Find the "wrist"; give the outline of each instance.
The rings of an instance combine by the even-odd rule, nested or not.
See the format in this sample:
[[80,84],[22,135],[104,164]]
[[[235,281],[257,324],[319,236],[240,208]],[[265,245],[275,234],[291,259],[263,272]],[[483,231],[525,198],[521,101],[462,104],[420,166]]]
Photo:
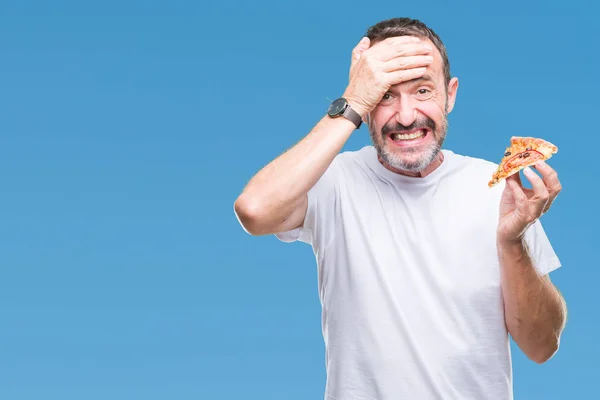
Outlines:
[[335,119],[346,119],[354,124],[355,129],[359,129],[363,121],[363,117],[358,113],[356,111],[348,101],[346,98],[342,97],[335,100],[329,105],[327,112],[328,116]]
[[496,242],[498,246],[507,247],[516,247],[521,246],[525,243],[524,236],[524,232],[518,235],[510,234],[502,232],[499,228],[496,233]]
[[527,244],[523,238],[519,239],[511,240],[505,240],[498,238],[497,241],[497,248],[500,256],[508,256],[517,257],[524,256],[528,254],[528,249]]
[[364,119],[368,114],[371,110],[366,106],[359,100],[348,91],[347,91],[341,96],[346,99],[350,107]]
[[367,115],[368,115],[369,111],[367,108],[363,107],[357,102],[347,98],[349,106],[356,112],[356,113],[360,115],[362,120],[364,120]]

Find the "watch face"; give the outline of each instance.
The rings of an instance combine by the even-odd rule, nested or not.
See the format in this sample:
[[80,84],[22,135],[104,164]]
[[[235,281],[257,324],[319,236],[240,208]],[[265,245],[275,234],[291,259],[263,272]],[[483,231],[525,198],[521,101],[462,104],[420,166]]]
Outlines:
[[329,107],[328,112],[330,116],[335,116],[339,115],[345,110],[347,103],[345,99],[344,98],[340,98],[334,101],[333,101]]

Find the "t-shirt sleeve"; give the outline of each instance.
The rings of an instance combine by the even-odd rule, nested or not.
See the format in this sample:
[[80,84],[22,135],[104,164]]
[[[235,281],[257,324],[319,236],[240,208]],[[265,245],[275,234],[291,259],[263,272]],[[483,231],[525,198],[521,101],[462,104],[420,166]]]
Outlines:
[[540,275],[545,275],[561,267],[561,263],[550,242],[539,219],[529,227],[525,234],[525,238],[534,267]]
[[299,241],[318,247],[318,242],[324,245],[335,229],[335,224],[337,205],[339,198],[339,191],[343,175],[343,171],[341,166],[342,160],[342,155],[338,155],[330,165],[321,177],[308,193],[308,206],[303,225],[302,227],[288,231],[276,233],[275,236],[280,240],[287,243]]

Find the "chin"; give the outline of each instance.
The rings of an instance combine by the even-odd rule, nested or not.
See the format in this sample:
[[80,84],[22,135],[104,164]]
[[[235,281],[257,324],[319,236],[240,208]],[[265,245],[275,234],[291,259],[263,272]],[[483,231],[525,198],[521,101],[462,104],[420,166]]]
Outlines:
[[387,158],[383,157],[384,161],[391,167],[398,170],[403,171],[409,172],[418,173],[422,172],[430,163],[429,161],[425,160],[409,160],[393,158]]
[[390,166],[398,170],[417,173],[421,172],[434,161],[439,151],[437,148],[421,149],[411,149],[411,151],[400,151],[387,148],[380,152],[379,153],[384,162]]

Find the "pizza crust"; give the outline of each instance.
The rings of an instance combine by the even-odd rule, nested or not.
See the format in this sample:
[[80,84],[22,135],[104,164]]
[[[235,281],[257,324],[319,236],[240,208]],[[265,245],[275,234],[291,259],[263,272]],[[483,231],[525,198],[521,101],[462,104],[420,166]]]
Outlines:
[[488,184],[489,187],[493,187],[502,180],[518,172],[528,166],[530,166],[541,160],[547,160],[554,154],[558,152],[557,146],[543,139],[530,137],[521,137],[513,136],[511,139],[511,145],[507,147],[504,156],[501,161]]

